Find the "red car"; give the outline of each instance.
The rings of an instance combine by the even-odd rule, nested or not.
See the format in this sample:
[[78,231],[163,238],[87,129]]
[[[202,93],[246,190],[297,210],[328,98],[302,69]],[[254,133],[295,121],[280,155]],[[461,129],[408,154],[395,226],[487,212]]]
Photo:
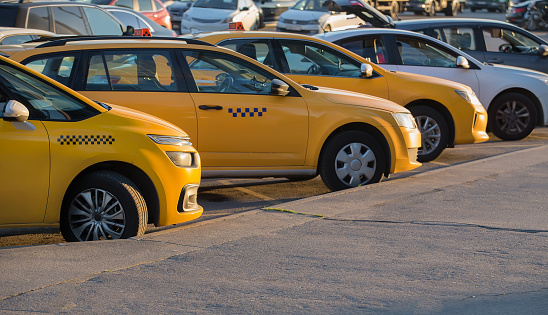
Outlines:
[[161,1],[157,0],[92,0],[91,3],[99,5],[112,5],[117,6],[124,7],[140,12],[162,26],[168,29],[172,29],[171,19],[168,11]]

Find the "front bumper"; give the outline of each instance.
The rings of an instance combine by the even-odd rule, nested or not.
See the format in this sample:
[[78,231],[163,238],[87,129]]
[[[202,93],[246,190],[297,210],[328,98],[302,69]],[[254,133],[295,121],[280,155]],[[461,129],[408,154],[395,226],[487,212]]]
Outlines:
[[421,163],[417,161],[418,151],[421,146],[421,132],[417,129],[411,129],[400,127],[395,127],[389,132],[391,133],[390,137],[393,141],[393,156],[394,156],[390,173],[395,173],[412,170],[422,165]]

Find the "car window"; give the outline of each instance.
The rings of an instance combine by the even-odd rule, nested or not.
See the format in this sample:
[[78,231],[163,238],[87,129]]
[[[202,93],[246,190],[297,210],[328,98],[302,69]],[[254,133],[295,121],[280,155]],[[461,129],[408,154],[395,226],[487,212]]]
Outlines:
[[300,0],[291,8],[295,10],[312,11],[328,11],[328,8],[325,6],[323,6],[324,1],[320,0]]
[[28,34],[25,34],[21,35],[16,35],[7,37],[3,39],[0,43],[0,45],[14,45],[24,43],[30,41],[34,39],[33,35]]
[[368,38],[364,38],[350,39],[342,40],[339,45],[357,54],[374,63],[379,64],[383,64],[387,62],[387,54],[385,46],[381,38],[375,37]]
[[442,48],[429,42],[415,38],[401,37],[397,37],[396,40],[398,49],[403,65],[418,66],[441,67],[453,68],[456,67],[456,57],[443,50]]
[[270,67],[274,67],[274,54],[272,48],[268,39],[235,39],[221,42],[219,45],[233,50],[245,55],[262,63]]
[[55,33],[60,34],[89,35],[89,31],[87,29],[84,17],[79,7],[75,6],[68,6],[64,7],[52,7],[52,12],[54,20],[55,29]]
[[45,30],[50,31],[49,22],[49,11],[48,7],[35,7],[29,9],[27,25],[27,28],[31,28]]
[[108,11],[112,14],[125,26],[131,26],[135,28],[149,28],[151,32],[153,31],[151,27],[146,24],[141,19],[134,15],[128,12],[116,11]]
[[92,31],[93,35],[122,35],[123,32],[119,23],[108,14],[99,9],[90,7],[84,7],[84,11],[86,15]]
[[537,54],[538,52],[539,43],[519,33],[509,29],[501,28],[486,28],[482,29],[485,42],[486,50],[492,52],[499,52],[522,54]]
[[359,62],[346,55],[327,46],[310,42],[297,41],[291,40],[280,40],[281,45],[289,68],[289,73],[296,74],[306,74],[351,77],[360,77],[361,75]]
[[138,0],[139,7],[139,11],[154,11],[153,8],[153,6],[151,0]]
[[25,64],[26,66],[51,78],[65,85],[68,85],[76,59],[74,55],[68,56],[50,56],[45,58],[35,59]]
[[127,8],[134,9],[133,0],[119,0],[114,3],[115,6],[123,7]]
[[143,91],[177,91],[178,87],[177,80],[174,72],[170,54],[166,51],[150,51],[145,51],[132,52],[122,51],[109,51],[92,53],[89,61],[86,82],[85,90]]
[[196,0],[196,1],[193,6],[195,7],[210,8],[218,9],[233,10],[237,10],[238,0]]
[[85,119],[97,115],[99,111],[75,98],[69,94],[54,86],[10,65],[4,64],[0,64],[0,75],[1,81],[11,94],[15,95],[19,101],[26,105],[30,112],[29,119],[72,121]]
[[268,95],[271,91],[271,83],[273,76],[269,73],[241,59],[225,54],[207,51],[190,51],[183,51],[184,57],[188,64],[195,83],[196,90],[201,93],[251,94],[256,95]]
[[462,27],[453,27],[449,28],[444,28],[440,30],[435,30],[436,34],[442,33],[442,35],[438,38],[451,45],[459,49],[464,50],[476,50],[477,48],[475,42],[474,35],[474,31],[472,28]]

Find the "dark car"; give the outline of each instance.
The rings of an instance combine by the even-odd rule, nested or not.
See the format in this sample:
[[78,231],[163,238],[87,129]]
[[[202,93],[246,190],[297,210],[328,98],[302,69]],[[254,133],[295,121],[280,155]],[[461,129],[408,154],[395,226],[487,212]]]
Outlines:
[[94,5],[82,3],[70,2],[48,2],[1,3],[0,4],[0,26],[40,29],[63,35],[123,35],[125,31],[125,27],[113,16],[99,7]]
[[548,73],[548,42],[527,31],[509,23],[499,21],[483,19],[433,19],[431,20],[410,20],[397,22],[396,28],[415,31],[437,38],[454,46],[481,61],[496,64],[501,64],[521,67]]
[[256,5],[263,10],[264,20],[267,21],[277,21],[280,15],[291,7],[295,5],[296,0],[254,0]]
[[468,0],[467,3],[468,8],[473,12],[477,10],[481,10],[485,9],[489,12],[505,12],[507,7],[507,1],[505,0]]
[[179,33],[180,29],[181,20],[183,15],[190,7],[195,0],[161,0],[161,1],[168,11],[171,17],[172,29]]
[[146,28],[150,30],[152,36],[168,36],[175,37],[178,35],[172,30],[170,30],[160,25],[140,12],[137,12],[127,8],[115,6],[102,6],[105,10],[113,15],[125,26],[131,26],[137,29],[142,29]]
[[528,7],[531,2],[531,1],[516,0],[512,0],[511,2],[510,0],[509,6],[506,12],[506,22],[508,22],[520,26],[523,21],[525,15],[527,11]]

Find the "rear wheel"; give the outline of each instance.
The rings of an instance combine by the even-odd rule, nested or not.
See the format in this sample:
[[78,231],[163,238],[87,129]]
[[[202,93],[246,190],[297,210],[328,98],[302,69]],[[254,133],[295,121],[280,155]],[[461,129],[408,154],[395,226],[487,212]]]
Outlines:
[[367,133],[360,131],[353,130],[341,132],[332,138],[326,144],[319,161],[319,171],[322,179],[326,186],[333,191],[345,189],[380,182],[385,169],[386,159],[384,152],[378,141],[374,137]]
[[448,5],[444,11],[444,14],[447,16],[457,16],[458,12],[458,2],[453,2],[450,6],[448,3]]
[[135,185],[126,177],[112,171],[99,171],[85,175],[69,190],[61,211],[60,226],[63,237],[68,241],[82,241],[116,239],[122,239],[144,234],[147,222],[147,210],[145,201]]
[[435,16],[436,14],[436,5],[435,1],[431,1],[431,3],[428,10],[427,15],[430,16]]
[[422,148],[418,153],[418,161],[423,162],[431,161],[437,158],[447,146],[449,141],[449,129],[448,124],[442,114],[433,108],[426,106],[414,106],[409,109],[415,118],[418,128],[421,133]]
[[528,136],[533,130],[536,124],[537,118],[537,111],[532,101],[524,95],[519,93],[507,93],[496,98],[490,106],[488,112],[488,125],[489,129],[494,135],[503,140],[519,140]]
[[390,11],[390,15],[394,20],[397,19],[399,11],[399,7],[397,2],[393,1],[391,5]]

